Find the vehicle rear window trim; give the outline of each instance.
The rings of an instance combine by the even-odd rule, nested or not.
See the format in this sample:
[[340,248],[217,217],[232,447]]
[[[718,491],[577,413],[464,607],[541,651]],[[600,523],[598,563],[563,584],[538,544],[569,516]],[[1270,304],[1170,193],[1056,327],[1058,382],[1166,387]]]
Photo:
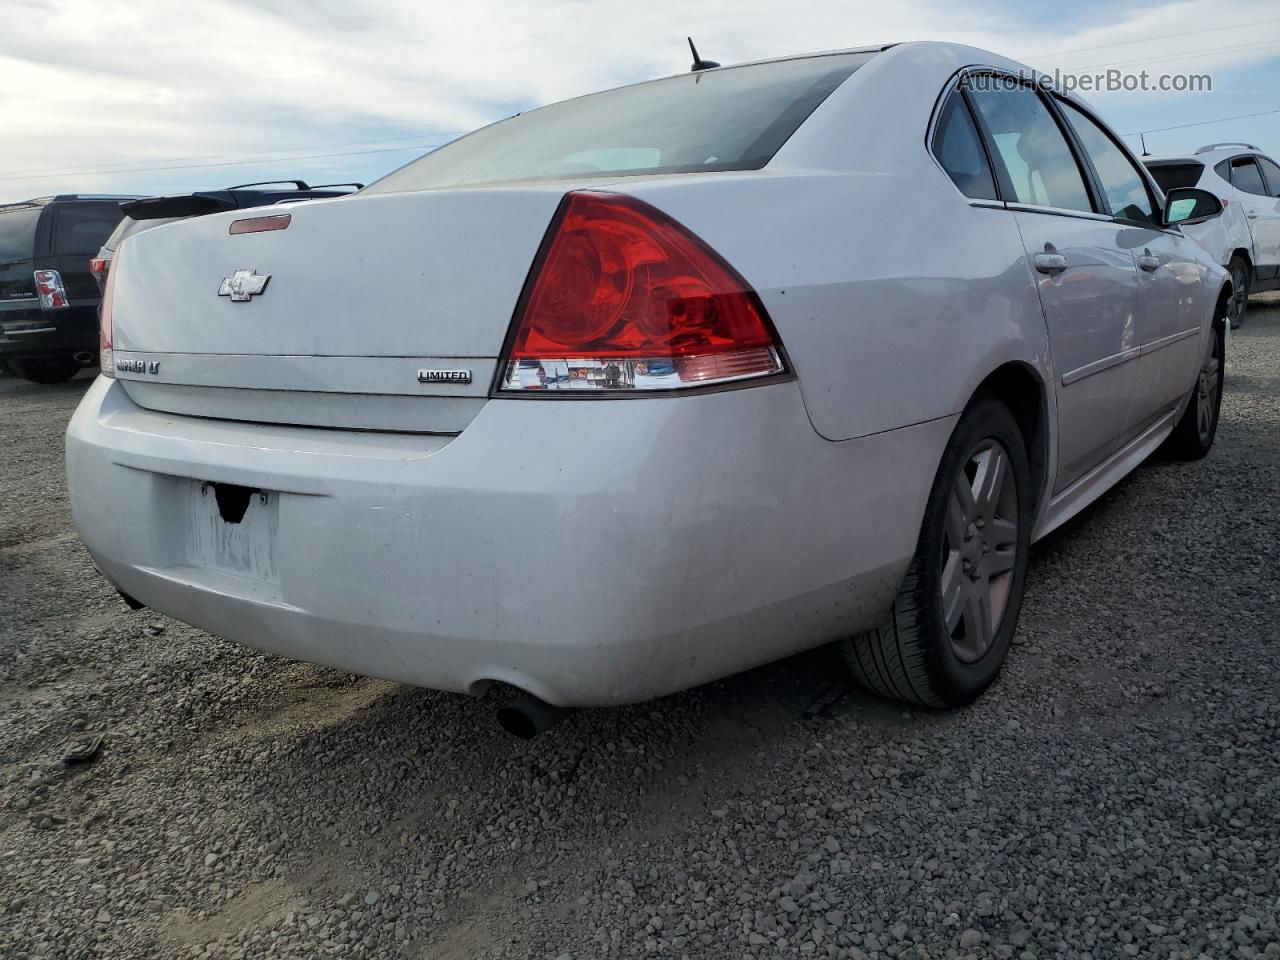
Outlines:
[[[1006,191],[992,155],[987,133],[966,91],[961,85],[960,80],[971,71],[967,68],[954,75],[944,86],[935,103],[926,132],[925,147],[931,158],[953,188],[972,206],[1003,208],[1007,205]],[[988,174],[991,178],[996,198],[973,197],[963,191],[947,170],[936,148],[944,116],[953,98],[958,98],[962,109],[967,113],[981,150],[986,160]]]

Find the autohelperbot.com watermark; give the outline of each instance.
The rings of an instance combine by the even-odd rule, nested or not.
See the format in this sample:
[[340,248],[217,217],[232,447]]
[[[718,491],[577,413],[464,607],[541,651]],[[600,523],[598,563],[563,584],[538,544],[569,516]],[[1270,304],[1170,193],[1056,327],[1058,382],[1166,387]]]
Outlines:
[[1072,73],[1056,69],[1051,72],[1024,72],[1016,75],[1003,73],[974,73],[966,75],[962,82],[968,89],[976,91],[1011,90],[1030,84],[1057,91],[1100,92],[1210,92],[1213,88],[1212,75],[1207,73],[1168,73],[1154,74],[1146,70],[1131,72],[1112,68],[1091,73],[1087,72]]

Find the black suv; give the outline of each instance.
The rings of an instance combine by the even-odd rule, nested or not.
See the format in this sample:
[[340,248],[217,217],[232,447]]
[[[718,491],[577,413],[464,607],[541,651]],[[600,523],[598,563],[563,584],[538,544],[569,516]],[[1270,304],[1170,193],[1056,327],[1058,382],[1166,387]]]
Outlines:
[[121,202],[137,198],[116,196],[62,195],[0,206],[0,365],[18,376],[39,383],[56,383],[70,379],[85,365],[98,363],[98,310],[101,295],[88,263],[122,218]]
[[100,287],[104,285],[114,252],[122,241],[136,233],[182,219],[232,210],[257,207],[295,201],[340,197],[362,188],[360,183],[327,184],[311,186],[300,179],[245,184],[218,190],[201,191],[178,195],[147,197],[120,204],[126,216],[104,242],[89,266]]

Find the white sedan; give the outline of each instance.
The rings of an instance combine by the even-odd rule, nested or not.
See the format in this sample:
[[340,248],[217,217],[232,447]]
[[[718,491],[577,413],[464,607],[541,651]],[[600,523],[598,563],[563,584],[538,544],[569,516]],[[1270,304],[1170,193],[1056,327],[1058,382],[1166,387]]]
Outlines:
[[[859,682],[882,695],[936,707],[969,703],[997,677],[1016,629],[1030,544],[1088,505],[1160,446],[1190,460],[1207,454],[1217,427],[1229,276],[1178,228],[1221,213],[1218,199],[1194,188],[1162,194],[1139,163],[1088,107],[1016,63],[961,45],[910,43],[699,71],[557,103],[478,130],[347,198],[205,217],[157,228],[123,243],[110,273],[102,317],[102,371],[67,429],[68,475],[74,522],[100,570],[130,599],[251,647],[418,685],[477,695],[495,681],[519,687],[536,707],[620,704],[652,698],[836,640]],[[532,733],[544,722],[532,707],[519,730]]]

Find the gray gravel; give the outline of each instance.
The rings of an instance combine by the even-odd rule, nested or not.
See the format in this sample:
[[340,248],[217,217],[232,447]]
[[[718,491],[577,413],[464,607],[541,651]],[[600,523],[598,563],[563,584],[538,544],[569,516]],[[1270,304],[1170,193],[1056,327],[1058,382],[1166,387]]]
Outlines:
[[[902,709],[830,684],[842,668],[824,649],[646,706],[580,713],[532,744],[507,739],[492,722],[493,704],[399,686],[255,654],[149,612],[129,613],[95,572],[69,527],[62,476],[61,431],[86,382],[50,388],[0,380],[5,457],[0,467],[0,958],[37,957],[487,957],[577,960],[600,957],[1280,957],[1280,520],[1280,308],[1259,304],[1232,341],[1220,445],[1198,465],[1152,462],[1034,552],[1022,628],[1003,680],[973,709],[945,714]],[[96,762],[64,768],[62,743],[85,732],[106,737]]]

